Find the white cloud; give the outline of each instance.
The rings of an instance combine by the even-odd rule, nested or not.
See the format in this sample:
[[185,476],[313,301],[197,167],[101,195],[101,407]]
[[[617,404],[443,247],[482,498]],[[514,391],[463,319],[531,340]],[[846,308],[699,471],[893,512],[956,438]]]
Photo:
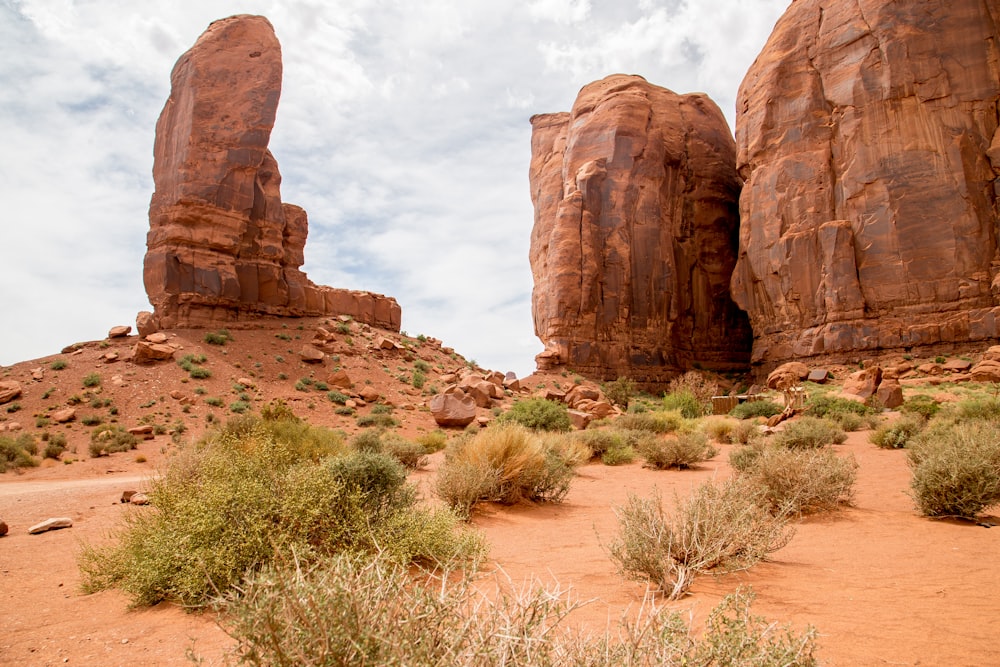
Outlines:
[[[531,114],[568,110],[581,86],[616,71],[641,74],[654,83],[682,92],[701,90],[710,93],[732,120],[737,86],[788,0],[722,0],[715,2],[635,0],[592,4],[587,0],[544,0],[522,3],[465,0],[300,2],[247,0],[239,11],[268,15],[283,46],[284,86],[271,146],[283,173],[283,198],[306,208],[311,222],[304,269],[318,283],[390,293],[402,303],[404,329],[437,337],[486,366],[527,373],[541,345],[533,335],[530,308],[531,277],[527,254],[532,215],[527,182]],[[0,245],[5,251],[0,308],[8,325],[0,333],[0,364],[50,354],[73,341],[103,337],[110,326],[131,321],[136,311],[147,307],[141,277],[151,180],[153,129],[168,92],[172,64],[213,20],[232,14],[232,4],[221,0],[149,5],[122,0],[24,0],[0,3],[0,119],[5,135],[0,183],[5,219],[0,227]]]

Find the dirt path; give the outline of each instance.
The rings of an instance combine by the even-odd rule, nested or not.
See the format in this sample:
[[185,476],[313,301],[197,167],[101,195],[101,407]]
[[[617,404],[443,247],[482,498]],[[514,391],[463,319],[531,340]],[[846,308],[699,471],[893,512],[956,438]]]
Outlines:
[[[854,508],[800,522],[794,539],[770,561],[742,574],[697,579],[691,596],[672,605],[702,618],[721,598],[741,584],[752,584],[759,598],[755,610],[771,619],[819,629],[822,661],[829,665],[1000,665],[1000,569],[995,566],[1000,549],[1000,531],[963,523],[920,519],[906,494],[909,478],[904,452],[879,450],[867,443],[867,434],[853,434],[837,451],[855,456],[861,465]],[[141,483],[146,476],[127,469],[118,474],[80,479],[23,481],[11,476],[0,476],[0,516],[11,525],[11,534],[0,540],[0,665],[186,665],[185,650],[192,649],[209,665],[221,664],[229,641],[210,617],[188,614],[170,604],[131,612],[124,597],[116,593],[81,595],[75,559],[82,541],[103,541],[127,509],[117,502],[121,490]],[[613,507],[624,503],[629,493],[683,493],[714,475],[729,475],[727,446],[701,470],[654,472],[635,464],[614,468],[596,465],[583,467],[563,505],[489,509],[474,520],[492,543],[492,556],[515,585],[530,581],[571,590],[574,598],[594,601],[573,614],[571,621],[599,633],[642,602],[646,587],[620,578],[602,546],[616,533]],[[35,536],[26,535],[27,525],[50,516],[71,516],[74,528]],[[426,482],[433,468],[416,476]]]

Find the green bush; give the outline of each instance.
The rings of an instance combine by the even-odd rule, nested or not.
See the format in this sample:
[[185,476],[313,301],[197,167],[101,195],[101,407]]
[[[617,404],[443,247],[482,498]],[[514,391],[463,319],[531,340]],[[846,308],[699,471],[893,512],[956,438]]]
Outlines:
[[937,414],[941,408],[941,404],[929,396],[920,394],[912,396],[904,401],[899,410],[905,414],[916,414],[922,416],[925,420],[929,420]]
[[802,417],[792,421],[785,422],[783,430],[775,436],[774,441],[776,445],[788,448],[814,448],[832,444],[841,444],[846,438],[846,434],[837,426],[828,420],[812,417]]
[[193,367],[189,374],[192,379],[208,379],[213,375],[209,369],[201,367]]
[[860,415],[871,415],[877,412],[874,408],[857,401],[841,397],[833,396],[824,394],[811,397],[806,404],[805,414],[814,417],[829,417],[842,413],[850,413]]
[[635,460],[636,456],[635,450],[629,445],[612,446],[606,450],[600,455],[601,461],[604,465],[613,466],[622,465],[631,463]]
[[21,410],[22,408],[21,404],[16,401],[9,404],[6,409],[6,413],[15,413]]
[[632,398],[636,391],[635,383],[630,379],[626,377],[620,377],[612,382],[605,383],[603,389],[605,395],[610,402],[624,409],[627,409]]
[[91,388],[96,387],[101,385],[101,376],[97,373],[90,373],[83,378],[82,383],[84,387]]
[[989,398],[970,399],[962,401],[958,404],[957,414],[957,418],[961,420],[977,420],[1000,421],[1000,398],[993,397]]
[[684,417],[690,419],[696,419],[708,413],[708,409],[705,403],[697,398],[694,393],[686,389],[684,389],[673,393],[669,393],[664,396],[662,402],[663,409],[669,411],[677,411]]
[[516,401],[507,412],[501,415],[497,421],[501,423],[515,423],[530,429],[549,431],[568,431],[572,428],[568,412],[565,405],[541,398],[531,398]]
[[703,421],[701,425],[701,430],[711,439],[721,443],[728,443],[732,442],[732,435],[739,422],[729,418],[723,417],[712,417]]
[[240,664],[262,667],[301,665],[360,665],[480,667],[486,665],[617,667],[621,665],[678,667],[682,665],[815,667],[815,631],[809,627],[802,635],[751,613],[754,594],[743,588],[725,598],[708,616],[704,633],[696,637],[687,615],[662,606],[647,610],[640,621],[623,621],[619,628],[593,637],[560,625],[578,605],[560,593],[538,589],[520,593],[501,590],[481,592],[472,575],[429,579],[412,577],[404,568],[381,560],[335,557],[310,568],[268,567],[245,583],[243,595],[231,596],[223,622],[226,632],[236,640],[235,655]]
[[61,433],[49,434],[45,433],[43,437],[46,443],[43,452],[43,457],[53,459],[57,459],[66,450],[67,440],[66,436]]
[[91,433],[89,448],[90,455],[95,458],[113,453],[125,452],[136,448],[138,439],[121,426],[116,424],[104,424],[94,429]]
[[768,418],[781,413],[784,409],[782,405],[766,399],[747,401],[739,404],[730,411],[729,415],[738,419],[743,420],[759,417]]
[[38,462],[32,457],[38,453],[38,446],[31,434],[22,434],[16,437],[8,436],[0,436],[0,472],[5,472],[10,469],[15,469],[38,466]]
[[1000,501],[1000,424],[982,419],[966,422],[932,424],[911,440],[907,450],[908,462],[912,470],[911,490],[919,511],[928,516],[973,518]]
[[68,367],[68,363],[63,359],[55,359],[50,364],[50,368],[55,371],[63,370]]
[[840,457],[830,448],[804,449],[792,449],[770,446],[740,448],[746,451],[730,455],[730,462],[753,487],[763,489],[763,499],[773,513],[806,514],[832,510],[851,503],[858,465],[854,459]]
[[80,419],[82,423],[87,426],[93,426],[101,424],[103,420],[100,416],[96,415],[88,415]]
[[415,441],[422,445],[427,453],[433,453],[441,450],[445,448],[447,443],[448,437],[446,433],[439,429],[419,435]]
[[327,392],[327,398],[332,402],[340,405],[344,405],[350,397],[336,390]]
[[670,436],[646,439],[637,450],[651,468],[662,469],[674,468],[683,469],[689,468],[698,463],[709,460],[718,453],[718,449],[709,442],[707,436],[700,432],[688,432]]
[[248,411],[251,407],[249,402],[242,400],[233,401],[229,406],[230,411],[236,414],[242,414]]
[[730,442],[733,444],[747,445],[761,440],[763,435],[759,426],[755,421],[740,420],[734,427],[730,435]]
[[891,449],[905,448],[911,439],[923,429],[926,423],[924,418],[918,413],[908,413],[890,424],[883,424],[870,435],[871,442],[880,448]]
[[213,345],[224,346],[225,344],[233,339],[229,331],[225,329],[221,329],[214,332],[207,332],[203,339],[205,343]]
[[379,553],[394,563],[444,565],[456,559],[480,557],[484,547],[481,538],[459,527],[457,520],[447,512],[417,508],[415,489],[405,483],[405,469],[383,454],[360,452],[311,460],[296,453],[306,447],[273,439],[264,420],[240,418],[172,458],[164,474],[151,481],[150,499],[154,510],[129,514],[117,541],[105,547],[87,546],[79,559],[86,591],[119,587],[138,605],[173,600],[190,607],[201,607],[240,584],[246,577],[279,560],[307,564],[335,554]]
[[363,427],[392,428],[399,426],[399,422],[390,414],[382,412],[376,412],[373,407],[372,414],[357,417],[356,422],[358,426]]
[[728,572],[747,569],[787,543],[791,536],[787,514],[772,514],[766,508],[762,490],[737,477],[720,483],[708,482],[700,485],[687,500],[675,497],[673,512],[669,515],[658,495],[644,498],[630,494],[626,505],[615,509],[619,524],[619,533],[609,546],[609,553],[621,573],[629,578],[650,582],[674,600],[686,593],[697,574],[711,571]]
[[436,494],[459,515],[468,516],[476,502],[489,501],[512,505],[523,500],[555,502],[561,501],[568,491],[573,472],[572,467],[556,453],[546,449],[541,439],[528,429],[516,423],[500,423],[481,431],[470,438],[454,440],[446,451],[445,461],[438,472],[435,485]]
[[204,400],[205,404],[214,407],[223,407],[224,403],[223,399],[219,397],[206,397]]
[[621,415],[615,419],[614,424],[617,428],[625,430],[645,431],[652,433],[670,433],[675,432],[687,426],[685,419],[680,411],[656,411],[637,413],[628,413]]
[[382,451],[400,463],[406,468],[412,470],[424,467],[427,463],[427,450],[420,443],[411,441],[395,435],[391,435],[384,440],[382,447]]
[[383,448],[383,441],[382,443],[383,432],[378,430],[366,430],[355,435],[351,440],[351,446],[354,450],[362,452],[381,452]]

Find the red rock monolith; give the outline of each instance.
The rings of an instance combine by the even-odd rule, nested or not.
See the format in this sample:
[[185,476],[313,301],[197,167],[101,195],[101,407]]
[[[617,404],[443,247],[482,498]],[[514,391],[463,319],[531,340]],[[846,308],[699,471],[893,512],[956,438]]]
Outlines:
[[155,315],[146,328],[207,327],[270,316],[317,316],[345,314],[366,323],[399,330],[401,310],[394,299],[376,294],[317,286],[300,270],[308,228],[306,211],[280,200],[281,176],[268,144],[276,115],[282,80],[281,49],[270,22],[262,16],[239,15],[213,22],[190,50],[177,61],[171,76],[171,92],[156,126],[153,173],[155,185],[149,212],[150,223],[143,279]]
[[680,95],[635,76],[613,75],[582,88],[571,112],[533,116],[530,185],[535,214],[530,253],[534,285],[532,301],[535,330],[547,349],[536,358],[541,369],[563,364],[588,377],[606,380],[626,376],[645,386],[661,385],[679,373],[697,366],[720,371],[745,367],[749,361],[750,331],[745,315],[732,302],[727,289],[737,253],[739,179],[735,170],[735,145],[720,109],[704,94]]
[[786,11],[741,85],[737,107],[738,168],[742,177],[740,253],[731,287],[736,302],[748,312],[754,332],[753,361],[765,370],[792,358],[848,362],[874,353],[900,352],[943,344],[977,349],[1000,334],[1000,271],[997,238],[1000,144],[997,109],[1000,104],[1000,4],[978,0],[888,2],[884,0],[796,0]]

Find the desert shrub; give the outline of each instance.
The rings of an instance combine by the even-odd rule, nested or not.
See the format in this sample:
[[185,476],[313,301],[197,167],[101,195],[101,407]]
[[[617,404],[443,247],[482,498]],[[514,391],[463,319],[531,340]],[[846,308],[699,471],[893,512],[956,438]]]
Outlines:
[[762,441],[758,439],[751,443],[737,447],[729,452],[729,462],[731,467],[738,472],[747,472],[755,465],[756,461],[764,451],[764,445]]
[[610,382],[604,384],[603,389],[605,395],[610,402],[624,409],[628,408],[630,401],[636,390],[635,383],[630,379],[626,377],[619,377],[616,381]]
[[[376,412],[373,407],[372,413],[368,415],[357,416],[356,421],[357,425],[361,427],[376,427],[381,429],[399,427],[399,422],[390,414],[383,412]],[[377,408],[380,406],[373,406]]]
[[335,390],[327,392],[327,399],[336,404],[343,405],[349,400],[349,396],[338,391]]
[[113,453],[126,452],[136,448],[139,439],[121,426],[116,424],[104,424],[94,429],[91,433],[89,448],[90,455],[95,458]]
[[869,426],[869,423],[864,416],[853,413],[845,412],[831,415],[828,419],[837,424],[840,428],[846,432],[854,432],[860,430]]
[[229,331],[225,329],[221,329],[214,332],[207,332],[203,339],[205,343],[213,345],[223,346],[228,342],[233,339]]
[[663,409],[669,411],[677,411],[684,417],[690,419],[695,419],[709,413],[705,403],[703,402],[690,391],[686,389],[682,389],[677,391],[664,395],[662,402]]
[[760,441],[763,437],[761,430],[755,421],[740,420],[734,427],[730,435],[730,441],[734,444],[738,444],[745,445]]
[[658,469],[666,469],[671,468],[686,469],[697,463],[709,460],[718,453],[718,449],[711,444],[705,434],[700,432],[687,432],[670,436],[646,439],[639,447],[637,451],[646,461],[649,466]]
[[912,473],[911,492],[919,510],[927,516],[938,517],[950,516],[972,518],[1000,501],[1000,425],[987,421],[976,420],[967,422],[931,424],[909,442],[907,454]]
[[341,406],[334,409],[334,414],[345,416],[352,416],[355,414],[355,410],[356,409],[344,406]]
[[55,371],[63,370],[68,367],[68,363],[63,359],[55,359],[50,364],[50,368]]
[[614,424],[618,429],[644,431],[655,433],[672,433],[686,427],[685,419],[679,410],[672,411],[656,411],[637,413],[628,413],[621,415],[615,419]]
[[744,420],[759,417],[767,418],[779,414],[784,410],[783,406],[773,401],[762,399],[761,400],[747,401],[739,404],[730,411],[729,415],[738,419]]
[[38,466],[38,462],[33,457],[38,452],[38,446],[31,434],[22,434],[16,437],[8,436],[0,436],[0,472],[5,472],[10,469]]
[[423,446],[427,453],[433,453],[444,449],[447,443],[448,437],[446,433],[438,428],[434,430],[417,436],[416,441]]
[[630,445],[622,445],[609,448],[601,454],[601,461],[604,465],[613,466],[628,464],[633,462],[636,457],[636,452]]
[[783,430],[775,436],[774,441],[776,445],[788,448],[814,448],[832,444],[841,444],[846,438],[846,434],[837,426],[828,420],[812,417],[802,417],[796,420],[785,422]]
[[854,459],[839,457],[829,448],[807,449],[791,449],[771,446],[752,449],[733,465],[754,487],[763,489],[763,499],[772,512],[802,514],[832,510],[851,503],[858,465]]
[[993,397],[985,398],[968,399],[958,403],[956,417],[960,420],[977,420],[1000,421],[1000,398]]
[[698,371],[692,370],[671,380],[668,386],[667,394],[673,394],[687,392],[694,396],[697,401],[706,411],[710,406],[712,397],[718,393],[718,384]]
[[826,394],[812,396],[806,403],[805,414],[814,417],[831,417],[839,413],[850,413],[860,415],[871,415],[877,412],[874,408],[858,401]]
[[889,424],[884,424],[877,428],[870,436],[870,441],[878,447],[888,449],[894,449],[905,448],[911,439],[921,431],[926,423],[923,417],[917,413],[909,413]]
[[935,416],[941,408],[941,404],[929,396],[921,394],[912,396],[904,401],[899,410],[905,414],[916,414],[928,420]]
[[101,376],[97,373],[90,373],[84,377],[81,384],[85,387],[90,388],[96,387],[101,385]]
[[675,600],[686,592],[697,574],[711,571],[728,572],[749,568],[787,543],[791,536],[787,514],[772,514],[766,508],[762,491],[737,477],[720,483],[708,482],[696,488],[690,497],[683,499],[675,497],[673,511],[669,514],[656,494],[646,498],[630,494],[626,505],[615,509],[619,524],[619,533],[609,546],[610,556],[624,576],[641,581],[647,580]]
[[427,461],[427,450],[420,444],[395,435],[388,435],[382,443],[382,451],[399,462],[407,469],[417,469],[426,465]]
[[249,420],[205,438],[171,459],[165,473],[151,482],[150,499],[155,510],[129,514],[116,542],[104,547],[85,547],[80,559],[86,591],[119,587],[137,604],[153,604],[161,600],[173,600],[192,607],[206,606],[217,593],[226,593],[248,576],[278,559],[293,555],[303,565],[338,553],[379,553],[397,563],[442,564],[456,558],[478,557],[484,548],[481,539],[461,528],[450,513],[416,508],[414,488],[405,482],[405,469],[383,454],[359,452],[313,460],[299,458],[295,448],[272,439],[262,421]]
[[380,560],[337,557],[312,567],[268,567],[245,583],[242,596],[230,596],[222,624],[236,641],[235,654],[240,663],[255,666],[328,665],[386,665],[478,667],[485,665],[583,665],[603,667],[622,665],[697,665],[815,667],[816,633],[811,627],[801,634],[752,614],[753,592],[742,588],[725,598],[709,615],[704,633],[697,638],[684,615],[665,607],[652,607],[640,621],[623,621],[618,630],[591,637],[565,626],[563,621],[577,605],[560,593],[537,588],[481,594],[470,573],[461,577],[416,579],[400,566]]
[[732,434],[739,422],[723,417],[712,417],[704,421],[701,425],[701,430],[710,438],[718,442],[725,443],[731,442]]
[[512,505],[522,500],[560,502],[568,491],[573,470],[557,453],[546,449],[538,436],[519,424],[501,423],[481,431],[471,438],[454,440],[446,451],[445,461],[438,473],[435,488],[436,494],[460,515],[467,516],[477,501],[489,501]]
[[188,373],[192,379],[206,379],[211,377],[213,375],[209,369],[202,367],[195,367]]
[[6,408],[6,413],[15,413],[21,410],[23,408],[19,402],[15,401],[15,402],[8,404]]
[[570,468],[575,468],[588,462],[593,456],[591,448],[580,440],[568,434],[556,433],[548,433],[539,435],[543,449],[559,459]]
[[205,404],[214,407],[223,407],[224,403],[223,399],[219,397],[206,397],[204,400]]
[[43,451],[43,457],[47,458],[56,459],[66,450],[67,440],[66,436],[62,433],[46,434],[42,437],[45,441],[45,447]]
[[598,458],[606,465],[612,466],[630,463],[636,458],[636,452],[630,444],[629,432],[618,429],[589,429],[574,433],[572,437],[589,449],[591,453],[591,458]]
[[81,423],[87,426],[95,426],[101,424],[103,420],[100,416],[96,415],[88,415],[81,418]]
[[251,408],[249,402],[242,400],[238,400],[231,403],[229,407],[230,411],[236,414],[242,414],[247,412]]
[[498,422],[512,422],[530,429],[549,431],[568,431],[572,428],[566,405],[541,398],[522,399],[514,403],[509,410],[498,418]]

